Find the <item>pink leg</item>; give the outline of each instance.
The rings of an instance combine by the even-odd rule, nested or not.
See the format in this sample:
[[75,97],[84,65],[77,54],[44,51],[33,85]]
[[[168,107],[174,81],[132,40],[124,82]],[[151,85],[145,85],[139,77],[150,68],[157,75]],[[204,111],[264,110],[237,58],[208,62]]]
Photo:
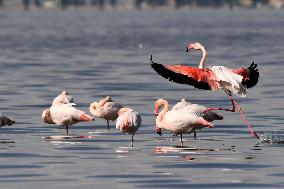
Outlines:
[[238,104],[233,98],[230,92],[227,92],[225,91],[228,95],[231,101],[233,106],[232,109],[218,108],[208,108],[203,112],[207,112],[211,110],[222,110],[226,111],[235,112],[235,106],[236,106],[239,113],[240,113],[241,117],[245,123],[248,127],[250,131],[253,136],[259,139],[259,137],[256,132],[257,131],[254,131],[250,124],[249,125],[248,121],[245,116],[241,110],[241,109]]
[[253,136],[259,139],[259,137],[256,132],[255,130],[254,132],[254,130],[249,123],[245,116],[241,110],[241,109],[238,104],[235,100],[233,100],[235,105],[237,108],[237,109],[239,112],[243,120],[248,127],[250,131]]
[[226,111],[235,112],[235,101],[232,96],[231,93],[228,93],[230,99],[232,103],[232,107],[233,105],[232,109],[220,108],[208,108],[203,112],[205,113],[212,110],[222,110]]

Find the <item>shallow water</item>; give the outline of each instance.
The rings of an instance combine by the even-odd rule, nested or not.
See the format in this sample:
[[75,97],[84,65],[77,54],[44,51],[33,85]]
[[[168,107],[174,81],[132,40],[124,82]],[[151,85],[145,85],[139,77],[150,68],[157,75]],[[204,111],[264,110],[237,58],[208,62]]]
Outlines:
[[[73,188],[174,188],[282,188],[284,184],[283,144],[266,144],[252,138],[238,113],[223,112],[225,119],[214,123],[215,128],[197,132],[198,141],[193,140],[192,136],[184,136],[185,148],[179,148],[179,137],[173,137],[171,133],[164,132],[160,138],[154,131],[153,102],[159,98],[166,98],[172,105],[184,97],[202,105],[229,107],[230,103],[224,93],[203,91],[169,82],[155,73],[149,66],[149,58],[152,53],[155,61],[163,63],[184,63],[196,66],[201,56],[200,52],[195,52],[190,55],[186,54],[185,47],[188,42],[201,41],[207,49],[208,53],[207,65],[225,65],[229,67],[248,65],[254,60],[259,66],[261,77],[257,86],[248,91],[247,99],[237,99],[254,128],[261,134],[268,131],[276,133],[279,137],[284,136],[283,93],[283,70],[284,12],[280,10],[211,10],[206,9],[186,11],[163,10],[122,12],[116,11],[70,10],[66,11],[52,10],[0,12],[0,83],[0,111],[18,122],[14,126],[1,128],[0,141],[0,184],[1,188]],[[81,123],[69,128],[72,135],[85,137],[62,140],[50,140],[42,138],[54,135],[64,135],[64,129],[48,125],[41,121],[41,113],[44,108],[50,106],[51,101],[63,89],[67,89],[74,98],[79,108],[87,112],[89,103],[99,100],[103,96],[110,95],[117,101],[142,113],[143,124],[134,139],[134,148],[129,148],[130,136],[121,134],[114,129],[114,122],[111,131],[106,131],[106,122],[98,119],[94,123]]]

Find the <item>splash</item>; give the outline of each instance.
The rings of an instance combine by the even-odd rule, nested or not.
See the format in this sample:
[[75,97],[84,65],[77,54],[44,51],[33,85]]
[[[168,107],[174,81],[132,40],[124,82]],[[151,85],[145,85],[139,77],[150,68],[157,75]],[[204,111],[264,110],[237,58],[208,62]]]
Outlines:
[[277,133],[268,132],[264,132],[260,137],[261,144],[262,143],[277,144],[284,144],[284,137],[282,136],[277,135]]

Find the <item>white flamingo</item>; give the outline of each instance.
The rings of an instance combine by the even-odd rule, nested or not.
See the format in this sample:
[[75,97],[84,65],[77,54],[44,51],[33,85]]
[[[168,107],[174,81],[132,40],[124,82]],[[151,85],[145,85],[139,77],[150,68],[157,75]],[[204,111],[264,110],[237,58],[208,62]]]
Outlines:
[[52,103],[52,105],[55,105],[68,104],[72,103],[72,105],[75,105],[73,101],[73,97],[69,95],[69,94],[65,89],[63,92],[56,97],[54,99]]
[[[206,127],[210,128],[214,126],[212,124],[201,117],[191,112],[184,109],[173,110],[169,111],[169,105],[167,101],[163,99],[160,99],[155,102],[155,106],[154,110],[156,117],[157,115],[156,122],[156,130],[159,135],[162,135],[161,130],[162,129],[164,129],[172,132],[176,134],[176,135],[180,135],[181,147],[183,147],[182,134],[186,134],[194,132],[195,129],[200,129]],[[159,109],[163,106],[164,106],[163,110],[159,113],[158,114]]]
[[116,120],[118,116],[118,112],[123,106],[115,101],[114,103],[109,95],[98,102],[95,102],[91,103],[89,109],[92,115],[96,116],[94,117],[102,118],[106,120],[107,120],[107,127],[108,131],[110,129],[109,124],[110,119],[112,121]]
[[71,125],[75,124],[79,122],[83,122],[87,121],[90,122],[94,120],[93,118],[84,112],[73,107],[72,104],[63,104],[59,105],[54,105],[49,108],[50,109],[45,109],[42,114],[42,117],[43,121],[49,124],[63,125],[66,129],[66,133],[68,136],[69,132],[69,125]]
[[[192,103],[187,101],[183,98],[182,100],[175,105],[173,106],[172,110],[176,110],[183,109],[187,111],[191,112],[197,115],[198,116],[203,117],[206,121],[211,122],[215,120],[222,120],[224,119],[223,116],[213,111],[206,111],[208,108],[204,106],[196,104],[192,104]],[[194,139],[196,139],[196,132],[194,128],[193,132],[194,134]]]
[[119,116],[118,117],[116,123],[116,129],[117,129],[124,133],[131,134],[132,136],[131,141],[131,145],[133,148],[133,139],[134,135],[139,128],[141,124],[142,119],[139,113],[130,108],[121,108],[118,113]]

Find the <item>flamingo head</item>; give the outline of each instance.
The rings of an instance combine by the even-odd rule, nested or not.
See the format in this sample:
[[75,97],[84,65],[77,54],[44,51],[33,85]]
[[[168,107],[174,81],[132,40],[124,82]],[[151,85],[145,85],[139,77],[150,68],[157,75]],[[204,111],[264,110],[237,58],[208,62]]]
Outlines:
[[42,119],[45,123],[52,124],[54,123],[51,117],[50,113],[50,109],[49,108],[44,110],[43,109],[42,118]]
[[188,52],[192,49],[196,50],[200,50],[204,47],[199,43],[198,42],[196,43],[191,43],[187,45],[186,53],[187,52]]
[[157,127],[156,126],[156,131],[159,135],[160,137],[162,135],[161,128]]

